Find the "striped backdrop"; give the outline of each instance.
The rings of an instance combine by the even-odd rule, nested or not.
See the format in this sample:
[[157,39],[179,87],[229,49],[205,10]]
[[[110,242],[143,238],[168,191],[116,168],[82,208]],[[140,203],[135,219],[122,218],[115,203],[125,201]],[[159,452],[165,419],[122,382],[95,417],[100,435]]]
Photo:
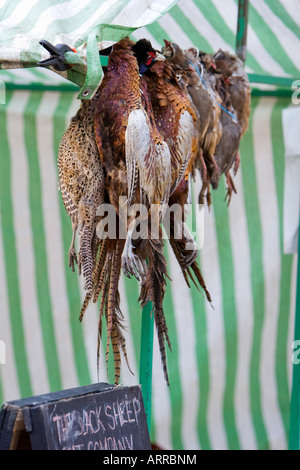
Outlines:
[[[235,50],[238,4],[238,0],[181,0],[177,1],[165,0],[160,2],[154,2],[154,12],[157,7],[157,15],[175,3],[177,4],[159,19],[146,27],[139,28],[132,35],[135,40],[144,37],[150,38],[156,48],[161,48],[164,39],[176,42],[184,48],[194,46],[209,52],[214,52],[220,48],[231,51]],[[300,0],[249,0],[249,7],[246,70],[250,73],[274,76],[299,78],[300,64]],[[47,85],[60,83],[64,84],[69,83],[59,75],[41,68],[32,68],[19,70],[4,70],[0,72],[2,80],[21,84],[35,82],[43,83]],[[44,0],[0,0],[0,17],[2,4],[7,3],[6,14],[14,26],[14,15],[21,11],[23,20],[27,25],[25,13],[34,17],[38,23],[38,10],[43,11],[49,2]],[[69,45],[74,46],[76,42],[74,32],[81,22],[79,13],[77,20],[68,21],[66,35],[62,38],[60,29],[54,35],[55,24],[50,28],[48,34],[43,30],[42,38],[37,35],[37,40],[46,39],[56,44],[66,39]],[[7,33],[0,23],[0,65],[5,56],[6,47],[9,56],[9,45],[13,49],[10,37],[7,45],[6,40]],[[142,0],[119,0],[118,4],[128,4],[127,9],[132,12]],[[36,56],[38,50],[48,57],[47,53],[36,43],[32,41],[31,45],[32,55]],[[89,5],[93,10],[99,1],[90,0]],[[14,42],[18,45],[18,32],[16,29]],[[33,14],[28,6],[34,3]],[[81,2],[79,2],[85,12],[87,7]],[[74,6],[75,2],[70,0],[68,3]],[[1,44],[4,51],[1,56]],[[23,53],[22,60],[27,59]],[[62,0],[56,0],[57,5]],[[126,21],[123,14],[123,24]],[[100,3],[108,3],[104,0]],[[52,19],[50,15],[48,22]]]
[[[294,323],[297,257],[283,254],[284,148],[281,114],[283,109],[292,106],[290,98],[253,96],[249,128],[241,143],[241,167],[235,179],[238,194],[233,196],[230,206],[226,207],[224,180],[213,194],[213,209],[205,212],[204,244],[198,259],[213,300],[213,309],[196,290],[187,288],[171,252],[166,248],[170,277],[164,303],[173,351],[168,354],[170,389],[165,386],[156,339],[154,347],[151,440],[165,449],[286,449],[288,441]],[[61,136],[78,107],[77,92],[11,90],[6,88],[6,104],[0,106],[0,339],[6,342],[6,365],[0,365],[0,402],[101,381],[113,381],[112,367],[107,378],[102,353],[100,374],[97,378],[96,353],[98,305],[90,306],[82,324],[78,320],[83,293],[82,280],[68,268],[68,250],[71,239],[71,224],[65,212],[58,190],[56,160]],[[136,30],[134,37],[147,37],[160,47],[163,38],[175,40],[184,47],[192,44],[206,50],[215,50],[221,47],[234,48],[236,1],[226,0],[232,16],[222,10],[222,2],[181,0],[169,13],[145,30]],[[299,56],[285,54],[286,43],[275,32],[279,22],[286,24],[296,50],[300,19],[293,1],[250,0],[250,14],[248,72],[299,77]],[[138,384],[141,319],[136,281],[121,277],[122,309],[128,326],[127,339],[129,357],[134,376],[123,366],[121,380],[124,385]],[[0,71],[4,80],[21,83],[38,81],[46,86],[61,77],[37,69]],[[199,182],[195,182],[193,193],[197,197]]]

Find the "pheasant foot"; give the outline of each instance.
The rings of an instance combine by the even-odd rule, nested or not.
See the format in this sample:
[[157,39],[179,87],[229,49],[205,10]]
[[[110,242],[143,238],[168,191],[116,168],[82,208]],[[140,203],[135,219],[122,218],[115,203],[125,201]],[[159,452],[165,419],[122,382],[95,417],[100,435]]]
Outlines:
[[145,261],[140,259],[134,252],[134,249],[131,237],[133,230],[132,228],[128,233],[126,239],[124,249],[122,255],[122,269],[124,273],[127,277],[135,276],[138,281],[144,282],[146,278],[146,265]]
[[69,267],[71,268],[74,273],[75,271],[75,263],[78,264],[77,254],[74,246],[71,246],[69,250]]
[[75,268],[74,261],[77,265],[78,263],[77,254],[75,248],[75,238],[76,234],[77,226],[73,226],[73,231],[71,244],[69,250],[69,267],[73,270],[71,271],[75,272]]

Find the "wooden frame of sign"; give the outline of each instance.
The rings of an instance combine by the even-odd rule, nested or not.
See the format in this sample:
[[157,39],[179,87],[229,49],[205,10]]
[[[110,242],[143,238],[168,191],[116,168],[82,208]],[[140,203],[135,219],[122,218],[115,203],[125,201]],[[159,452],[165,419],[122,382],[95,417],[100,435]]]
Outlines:
[[16,450],[20,449],[45,450],[150,450],[151,446],[141,390],[141,386],[115,386],[105,383],[92,384],[94,385],[75,388],[3,403],[0,413],[0,449]]

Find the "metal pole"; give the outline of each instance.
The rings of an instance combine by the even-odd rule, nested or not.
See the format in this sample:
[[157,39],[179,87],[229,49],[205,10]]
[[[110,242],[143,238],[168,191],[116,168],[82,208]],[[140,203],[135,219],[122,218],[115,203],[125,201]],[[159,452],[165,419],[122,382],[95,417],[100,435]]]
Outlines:
[[152,303],[148,302],[145,306],[142,311],[141,339],[140,362],[140,381],[144,405],[147,421],[149,433],[150,435],[151,417],[152,376],[153,348],[153,341],[154,319],[154,314],[152,311]]
[[238,5],[237,31],[236,38],[236,53],[239,58],[244,62],[246,61],[247,47],[247,37],[248,15],[248,8],[249,4],[248,0],[239,0]]

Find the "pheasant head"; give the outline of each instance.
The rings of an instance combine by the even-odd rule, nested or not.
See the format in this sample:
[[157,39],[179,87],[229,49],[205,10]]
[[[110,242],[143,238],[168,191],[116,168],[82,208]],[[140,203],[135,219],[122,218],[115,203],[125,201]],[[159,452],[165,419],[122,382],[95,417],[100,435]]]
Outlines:
[[157,60],[165,60],[165,58],[153,48],[150,42],[146,39],[140,39],[132,48],[132,49],[137,59],[140,75],[142,75],[148,71]]

